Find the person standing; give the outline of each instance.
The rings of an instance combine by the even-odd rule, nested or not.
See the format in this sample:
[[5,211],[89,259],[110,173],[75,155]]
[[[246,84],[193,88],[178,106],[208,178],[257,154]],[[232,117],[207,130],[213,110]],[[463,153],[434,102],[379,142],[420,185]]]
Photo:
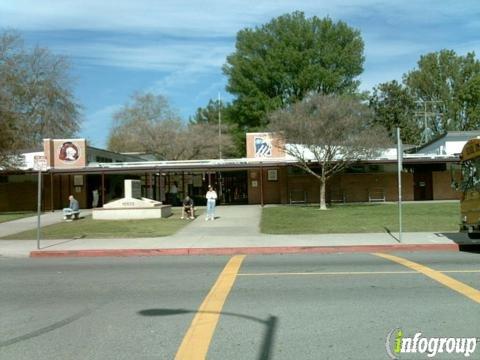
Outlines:
[[98,189],[94,189],[92,192],[92,208],[96,208],[98,206],[99,198],[99,193]]
[[175,181],[174,181],[169,190],[170,197],[170,201],[172,206],[176,206],[178,201],[177,202],[178,188],[178,183]]
[[206,221],[210,220],[214,220],[215,216],[215,207],[216,203],[217,195],[216,191],[213,189],[211,185],[208,185],[208,190],[206,194],[207,204],[207,212]]

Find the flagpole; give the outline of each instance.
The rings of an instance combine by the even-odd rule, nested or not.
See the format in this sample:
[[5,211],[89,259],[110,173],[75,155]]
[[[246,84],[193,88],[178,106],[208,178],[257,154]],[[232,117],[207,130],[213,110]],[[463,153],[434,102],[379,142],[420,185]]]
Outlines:
[[222,153],[221,136],[221,103],[220,92],[218,92],[218,129],[219,153],[219,159],[223,158],[222,157]]

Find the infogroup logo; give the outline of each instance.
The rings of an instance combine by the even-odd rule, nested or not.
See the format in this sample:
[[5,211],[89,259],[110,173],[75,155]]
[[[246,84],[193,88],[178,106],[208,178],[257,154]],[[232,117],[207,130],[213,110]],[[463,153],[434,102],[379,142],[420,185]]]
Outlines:
[[436,337],[422,337],[422,333],[418,332],[412,337],[406,337],[401,328],[394,328],[388,334],[386,340],[386,350],[391,359],[400,359],[401,354],[426,354],[430,359],[441,353],[453,354],[461,354],[465,357],[470,357],[475,351],[479,339],[474,337],[470,338]]

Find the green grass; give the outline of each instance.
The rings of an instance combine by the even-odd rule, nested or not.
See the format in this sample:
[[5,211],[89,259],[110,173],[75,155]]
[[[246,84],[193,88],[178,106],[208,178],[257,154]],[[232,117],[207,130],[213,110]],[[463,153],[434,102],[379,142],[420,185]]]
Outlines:
[[[398,205],[394,204],[358,204],[353,205],[336,205],[323,212],[314,206],[289,206],[267,207],[263,209],[261,224],[261,232],[271,234],[310,234],[333,233],[361,233],[372,232],[372,233],[389,231],[394,232],[398,231]],[[458,231],[458,226],[460,213],[458,203],[425,203],[421,204],[404,204],[402,208],[403,218],[403,232],[415,232],[430,231],[439,232]]]
[[[180,219],[181,208],[172,208],[172,214],[169,218],[137,220],[93,220],[90,216],[69,222],[64,222],[48,226],[42,228],[42,239],[60,239],[89,238],[125,238],[148,237],[158,237],[172,235],[191,221]],[[36,230],[31,230],[7,236],[8,239],[16,239],[20,240],[36,238]],[[197,211],[195,216],[200,216],[201,211]]]
[[0,223],[1,223],[18,219],[31,216],[33,216],[36,214],[33,212],[3,212],[1,213],[0,214]]

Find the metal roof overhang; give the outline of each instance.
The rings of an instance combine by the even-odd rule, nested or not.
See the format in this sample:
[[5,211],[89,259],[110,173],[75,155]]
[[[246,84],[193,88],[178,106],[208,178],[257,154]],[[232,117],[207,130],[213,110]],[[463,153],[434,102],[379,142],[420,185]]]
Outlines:
[[188,171],[186,172],[205,171],[223,171],[246,170],[265,167],[269,167],[293,165],[293,162],[285,161],[267,161],[242,163],[244,162],[232,163],[200,164],[196,163],[178,164],[158,164],[152,163],[151,165],[143,164],[136,165],[130,164],[122,166],[100,166],[71,169],[51,169],[50,171],[55,174],[69,174],[73,173],[78,174],[90,174],[113,173],[134,173],[157,172],[162,172],[167,173]]
[[[272,167],[291,166],[297,163],[294,159],[272,159],[268,160],[248,159],[227,159],[225,160],[185,161],[155,162],[104,163],[93,166],[89,166],[81,168],[52,168],[47,170],[47,173],[58,174],[96,174],[109,173],[114,174],[160,172],[167,173],[189,171],[187,172],[204,171],[228,171],[256,169],[266,167]],[[424,164],[455,163],[460,161],[459,157],[455,156],[433,157],[403,157],[403,164]],[[381,159],[363,160],[356,163],[371,164],[397,164],[397,159]],[[34,170],[3,170],[0,174],[10,175],[17,174],[27,174],[38,173]],[[311,161],[312,166],[316,165],[316,161]]]

